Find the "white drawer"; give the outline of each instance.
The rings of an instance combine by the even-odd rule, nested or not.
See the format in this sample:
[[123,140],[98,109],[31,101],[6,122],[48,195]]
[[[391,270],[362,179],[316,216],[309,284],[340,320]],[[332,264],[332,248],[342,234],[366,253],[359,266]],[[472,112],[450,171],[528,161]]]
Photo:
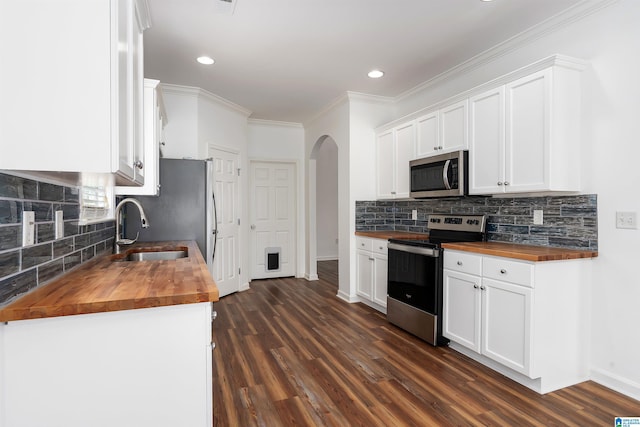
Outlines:
[[454,251],[445,249],[444,254],[444,268],[451,270],[480,276],[482,272],[482,256],[472,254],[458,251]]
[[372,244],[373,240],[380,240],[378,239],[374,239],[363,237],[356,236],[356,248],[359,250],[363,250],[371,252],[372,250]]
[[483,276],[489,278],[521,285],[529,287],[533,287],[533,265],[528,263],[510,260],[504,258],[488,257],[483,257]]
[[372,248],[372,252],[380,254],[387,255],[388,249],[387,247],[388,241],[383,239],[370,239],[371,241]]

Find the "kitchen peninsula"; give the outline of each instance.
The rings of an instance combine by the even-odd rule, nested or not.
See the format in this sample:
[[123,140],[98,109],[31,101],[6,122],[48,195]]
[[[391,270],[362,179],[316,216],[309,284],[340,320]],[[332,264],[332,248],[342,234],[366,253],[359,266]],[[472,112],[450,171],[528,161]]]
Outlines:
[[[0,310],[0,338],[2,345],[0,354],[0,426],[33,425],[62,426],[135,426],[144,425],[167,426],[181,425],[212,426],[211,303],[218,300],[218,290],[194,241],[135,244],[121,255],[104,254],[24,296]],[[126,261],[132,253],[178,251],[184,258],[147,261]]]

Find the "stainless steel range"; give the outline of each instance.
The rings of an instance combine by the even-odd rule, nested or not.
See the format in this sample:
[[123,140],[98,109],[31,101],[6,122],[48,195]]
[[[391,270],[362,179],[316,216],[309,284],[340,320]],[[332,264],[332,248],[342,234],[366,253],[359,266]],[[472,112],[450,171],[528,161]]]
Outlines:
[[486,237],[484,215],[450,215],[432,214],[428,218],[429,240],[412,240],[390,239],[388,245],[388,262],[387,317],[388,321],[434,345],[444,345],[449,341],[442,336],[442,323],[443,267],[441,242],[484,241]]

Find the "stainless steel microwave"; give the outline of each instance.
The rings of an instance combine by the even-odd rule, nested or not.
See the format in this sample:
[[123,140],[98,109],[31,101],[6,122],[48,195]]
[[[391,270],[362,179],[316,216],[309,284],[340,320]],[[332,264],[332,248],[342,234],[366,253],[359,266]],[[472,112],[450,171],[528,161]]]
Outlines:
[[468,150],[457,151],[410,161],[410,197],[415,198],[449,197],[456,196],[462,196],[468,194]]

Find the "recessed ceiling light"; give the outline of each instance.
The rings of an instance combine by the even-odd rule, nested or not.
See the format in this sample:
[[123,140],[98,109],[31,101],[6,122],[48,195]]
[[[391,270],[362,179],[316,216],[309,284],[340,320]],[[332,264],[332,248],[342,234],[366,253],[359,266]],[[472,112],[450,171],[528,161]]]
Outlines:
[[384,74],[384,72],[376,69],[377,70],[373,70],[368,73],[368,77],[375,79],[382,77]]
[[201,56],[197,58],[197,62],[204,65],[210,65],[214,64],[215,60],[207,56]]

